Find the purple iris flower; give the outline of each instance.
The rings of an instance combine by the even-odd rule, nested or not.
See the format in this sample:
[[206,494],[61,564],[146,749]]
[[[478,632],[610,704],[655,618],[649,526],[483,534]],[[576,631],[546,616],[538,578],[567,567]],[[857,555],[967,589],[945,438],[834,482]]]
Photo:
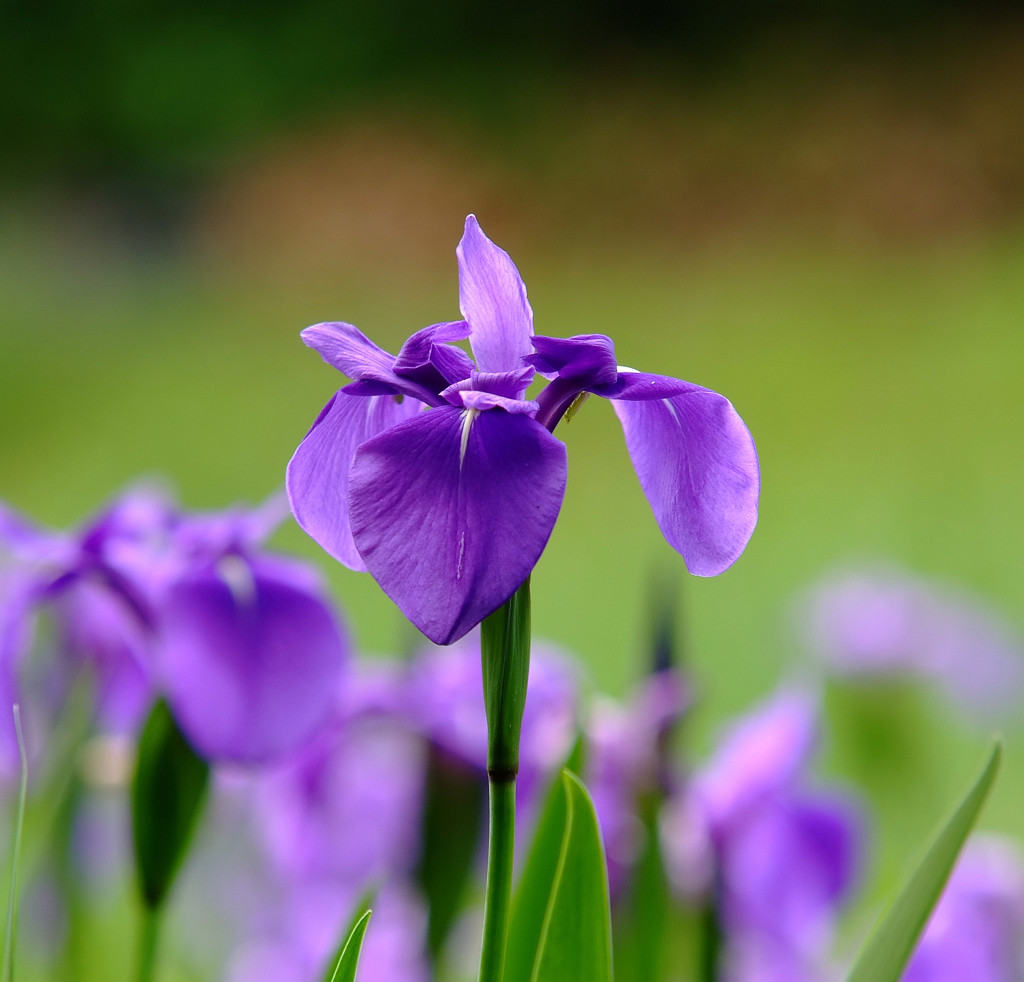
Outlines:
[[[333,705],[349,645],[311,567],[265,553],[261,543],[287,512],[280,496],[257,509],[235,509],[211,515],[184,515],[162,494],[138,488],[126,493],[81,529],[67,534],[40,530],[7,509],[0,510],[0,541],[11,558],[0,576],[10,584],[0,605],[0,695],[18,698],[37,613],[45,611],[55,624],[56,690],[48,699],[58,713],[75,669],[88,666],[96,680],[97,724],[102,732],[133,734],[158,692],[166,695],[182,728],[199,751],[212,759],[262,761],[298,748],[325,721]],[[12,765],[17,759],[12,724],[0,720],[4,756]],[[35,712],[25,712],[27,726],[43,731],[48,728]]]
[[667,806],[661,826],[668,869],[680,891],[691,897],[705,893],[715,899],[724,935],[724,978],[732,982],[819,980],[830,976],[827,957],[837,916],[855,883],[861,850],[863,820],[857,804],[841,791],[810,787],[805,772],[816,741],[817,711],[814,701],[803,693],[783,692],[730,730],[714,757]]
[[907,677],[934,681],[967,716],[987,726],[995,718],[1014,719],[1024,690],[1024,642],[1002,616],[979,598],[951,584],[910,573],[892,566],[851,570],[831,576],[804,596],[797,609],[798,632],[805,647],[839,676],[868,681]]
[[604,699],[595,702],[586,731],[585,778],[597,811],[607,856],[610,889],[614,899],[624,886],[645,834],[636,804],[643,793],[668,793],[676,780],[666,766],[666,741],[691,704],[691,693],[680,673],[670,668],[651,673],[625,705]]
[[[293,897],[275,897],[276,903],[267,904],[262,927],[252,932],[233,954],[226,975],[227,982],[305,982],[322,977],[360,896],[332,885],[306,883]],[[432,974],[425,958],[427,914],[412,888],[393,883],[375,895],[372,905],[373,911],[360,952],[358,975],[359,982],[429,982]]]
[[1024,977],[1024,856],[1017,841],[989,834],[972,836],[964,850],[903,977],[904,982],[1016,982]]
[[[532,570],[547,543],[563,500],[567,471],[566,448],[550,431],[585,392],[611,398],[625,430],[628,449],[663,533],[697,575],[715,575],[738,558],[755,525],[759,478],[754,441],[725,397],[686,382],[617,368],[611,340],[595,335],[563,340],[533,337],[532,313],[521,277],[509,256],[485,236],[475,218],[469,215],[458,251],[462,321],[435,324],[413,334],[396,356],[381,350],[349,323],[321,323],[302,331],[303,341],[353,381],[333,395],[290,461],[287,474],[288,495],[297,522],[333,556],[355,570],[367,570],[417,627],[435,643],[451,644],[509,598]],[[536,371],[552,380],[536,401],[524,397]],[[476,362],[454,344],[468,338]]]
[[158,609],[158,672],[160,685],[180,726],[198,752],[210,759],[261,764],[297,750],[328,722],[335,707],[349,653],[349,640],[326,597],[317,572],[305,564],[263,552],[260,541],[272,530],[282,512],[273,499],[265,508],[183,518],[175,529],[173,571],[161,591]]
[[[6,706],[15,701],[27,702],[22,711],[30,746],[44,743],[74,681],[83,669],[90,671],[95,683],[97,726],[107,733],[133,733],[152,699],[152,637],[157,579],[140,559],[168,529],[172,515],[166,498],[152,489],[138,488],[125,493],[80,529],[63,533],[40,528],[0,504],[0,546],[7,555],[0,573],[0,685]],[[0,723],[3,761],[10,767],[17,760],[13,726],[6,713]],[[38,616],[46,613],[53,627],[45,650],[29,660]]]
[[[448,755],[469,766],[484,783],[487,763],[487,727],[485,710],[481,700],[482,668],[479,638],[475,633],[448,649],[427,648],[410,663],[406,694],[407,702],[404,720]],[[529,811],[550,775],[563,765],[576,737],[579,695],[577,679],[567,653],[549,644],[538,642],[533,645],[529,669],[528,692],[522,723],[517,798],[520,813]]]

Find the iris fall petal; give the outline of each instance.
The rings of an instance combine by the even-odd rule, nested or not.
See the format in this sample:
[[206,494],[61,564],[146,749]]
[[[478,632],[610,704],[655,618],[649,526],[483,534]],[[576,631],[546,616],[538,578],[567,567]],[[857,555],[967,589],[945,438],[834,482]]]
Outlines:
[[623,428],[631,459],[664,537],[683,557],[692,575],[715,576],[730,566],[742,552],[756,525],[759,478],[756,450],[748,429],[725,396],[699,386],[667,377],[630,372],[621,374],[610,396]]
[[328,403],[294,454],[287,468],[286,485],[291,508],[298,524],[332,556],[353,570],[365,571],[366,567],[352,539],[347,504],[350,467],[357,448],[367,439],[416,414],[422,406],[413,400],[398,401],[392,396],[359,397],[337,392]]
[[446,645],[459,638],[511,596],[536,564],[553,528],[564,494],[567,470],[565,446],[528,415],[443,407],[426,412],[364,443],[355,455],[349,483],[349,513],[354,541],[374,578],[414,624],[433,642]]

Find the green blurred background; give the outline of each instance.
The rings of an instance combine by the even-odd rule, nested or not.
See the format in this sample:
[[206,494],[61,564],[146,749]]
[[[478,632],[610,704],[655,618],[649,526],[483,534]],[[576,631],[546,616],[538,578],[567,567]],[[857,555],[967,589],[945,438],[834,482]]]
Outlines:
[[[610,333],[622,364],[693,380],[730,396],[754,433],[764,470],[760,524],[743,558],[721,578],[682,580],[679,622],[702,694],[692,734],[705,747],[718,724],[802,669],[786,619],[794,595],[838,563],[879,556],[980,591],[1021,629],[1024,590],[1021,433],[1024,417],[1024,20],[1008,4],[931,0],[764,3],[754,0],[461,3],[193,0],[140,4],[127,0],[7,1],[0,9],[0,497],[58,527],[75,522],[139,475],[164,475],[196,509],[259,500],[281,485],[286,460],[340,379],[297,340],[300,328],[323,319],[347,319],[393,351],[414,328],[457,316],[456,246],[468,211],[515,259],[528,286],[539,333]],[[651,579],[681,565],[661,539],[633,474],[611,408],[594,399],[561,434],[570,447],[570,483],[563,514],[535,577],[535,631],[580,655],[597,687],[620,695],[645,672]],[[892,693],[901,721],[872,760],[842,730],[877,709],[875,695],[831,692],[825,769],[868,784],[880,815],[871,883],[883,885],[969,772],[983,742],[928,693]],[[363,651],[391,653],[409,645],[408,630],[369,578],[329,569]],[[1010,725],[1006,768],[985,824],[1024,833],[1021,735]],[[276,541],[329,564],[293,526]]]

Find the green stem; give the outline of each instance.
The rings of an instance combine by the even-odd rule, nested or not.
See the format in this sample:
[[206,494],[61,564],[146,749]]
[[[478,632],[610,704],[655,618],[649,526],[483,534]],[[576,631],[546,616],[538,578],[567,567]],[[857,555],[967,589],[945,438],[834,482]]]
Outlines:
[[514,778],[508,780],[489,780],[490,820],[482,953],[479,980],[483,982],[502,982],[511,903],[515,826],[516,782]]
[[488,726],[488,770],[490,816],[483,938],[479,982],[502,982],[510,915],[516,812],[516,777],[519,766],[519,745],[529,670],[530,642],[530,594],[528,578],[510,599],[483,621],[481,639],[484,697]]
[[136,982],[152,982],[155,976],[156,956],[159,928],[160,908],[144,905],[143,908],[139,942],[139,952],[137,965]]
[[721,960],[723,944],[723,936],[720,915],[720,902],[721,892],[719,880],[716,874],[713,888],[700,915],[700,927],[698,979],[702,982],[720,982]]

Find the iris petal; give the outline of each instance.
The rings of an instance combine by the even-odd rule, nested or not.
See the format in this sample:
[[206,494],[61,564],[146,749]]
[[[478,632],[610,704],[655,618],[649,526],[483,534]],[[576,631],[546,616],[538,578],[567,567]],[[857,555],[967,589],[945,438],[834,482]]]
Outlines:
[[533,319],[524,284],[515,265],[507,253],[486,237],[474,216],[470,215],[466,220],[464,235],[457,248],[460,289],[460,310],[471,327],[470,342],[480,372],[507,372],[522,368],[525,357],[532,352]]
[[303,330],[300,336],[304,343],[318,352],[325,362],[352,379],[390,377],[395,357],[377,346],[353,325],[343,322],[326,322],[313,325]]
[[617,383],[599,392],[610,397],[623,428],[627,446],[642,487],[666,541],[683,556],[690,573],[703,576],[718,575],[740,556],[756,525],[759,488],[758,462],[754,443],[744,423],[726,398],[706,388],[667,377],[630,372],[621,374]]
[[353,570],[365,571],[366,567],[352,539],[347,503],[350,465],[359,445],[369,438],[416,414],[422,406],[409,399],[399,402],[392,396],[357,397],[338,392],[329,401],[289,462],[286,477],[286,487],[292,511],[299,525],[333,557]]
[[240,577],[221,575],[213,569],[187,575],[170,589],[164,613],[164,643],[161,655],[161,672],[167,696],[180,725],[199,752],[210,759],[249,762],[270,760],[297,749],[324,723],[333,706],[348,647],[327,605],[316,595],[298,588],[289,574],[281,574],[270,561],[247,562],[239,557],[229,557],[238,567]]
[[424,413],[383,433],[359,447],[352,467],[349,490],[349,512],[354,540],[370,572],[408,618],[433,642],[445,645],[456,640],[508,599],[536,564],[552,531],[564,494],[567,471],[565,446],[527,415],[443,407]]

